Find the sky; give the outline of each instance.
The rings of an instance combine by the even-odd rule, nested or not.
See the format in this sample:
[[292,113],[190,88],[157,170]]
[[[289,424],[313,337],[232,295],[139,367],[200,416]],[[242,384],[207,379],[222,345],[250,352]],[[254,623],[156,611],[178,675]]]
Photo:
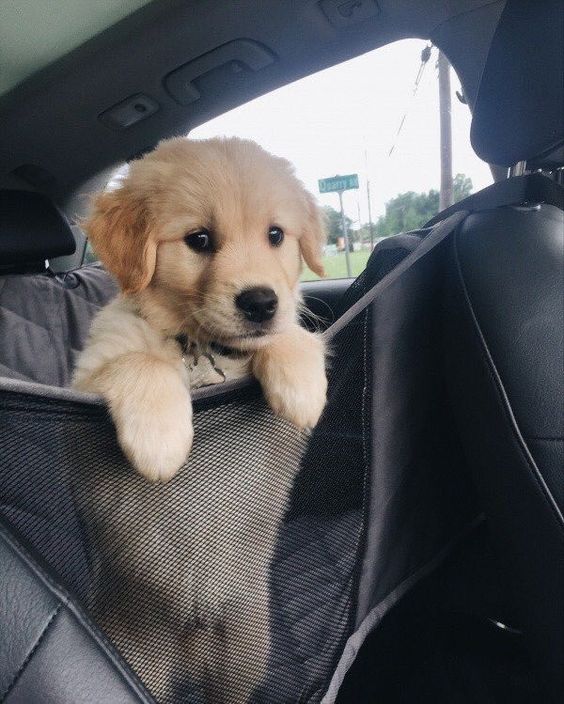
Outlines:
[[[318,179],[339,174],[358,173],[360,182],[359,190],[345,192],[344,201],[346,214],[358,224],[358,211],[362,224],[368,221],[366,183],[369,178],[373,221],[384,212],[386,202],[400,192],[438,190],[440,179],[437,50],[433,50],[414,98],[412,95],[425,41],[409,39],[396,42],[283,87],[224,114],[193,130],[189,137],[200,139],[221,135],[245,137],[256,141],[269,151],[293,162],[298,176],[317,197],[321,205],[331,205],[338,210],[338,194],[318,194]],[[470,143],[470,115],[468,107],[460,102],[454,93],[461,85],[451,68],[453,155],[453,174],[462,173],[471,178],[475,191],[493,182],[489,167],[473,153]],[[399,138],[395,138],[402,116],[407,110],[407,117]],[[387,155],[395,142],[392,156]]]

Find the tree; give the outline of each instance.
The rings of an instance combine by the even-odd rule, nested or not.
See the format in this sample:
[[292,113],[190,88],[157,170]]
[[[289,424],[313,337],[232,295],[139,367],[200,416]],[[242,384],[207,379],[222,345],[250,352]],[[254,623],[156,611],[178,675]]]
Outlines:
[[[327,241],[328,244],[337,244],[337,239],[343,236],[341,214],[330,206],[326,205],[322,207],[326,218],[328,236]],[[356,239],[355,232],[351,228],[352,220],[345,215],[345,220],[347,229],[347,233],[351,242]]]
[[375,230],[378,236],[383,237],[419,228],[438,212],[439,198],[439,192],[433,189],[426,193],[409,192],[400,194],[386,203],[385,214],[378,219]]
[[355,241],[360,241],[364,243],[369,243],[371,235],[370,228],[369,224],[364,224],[358,229],[354,231]]
[[[439,212],[439,191],[432,189],[425,193],[416,193],[412,191],[400,194],[386,203],[385,208],[385,214],[379,217],[375,226],[376,236],[383,237],[420,228]],[[453,181],[453,190],[455,203],[462,200],[472,192],[472,183],[471,179],[462,174],[457,174]]]
[[469,196],[472,192],[473,187],[472,180],[468,177],[463,174],[458,173],[454,178],[453,182],[453,186],[454,200],[455,203]]

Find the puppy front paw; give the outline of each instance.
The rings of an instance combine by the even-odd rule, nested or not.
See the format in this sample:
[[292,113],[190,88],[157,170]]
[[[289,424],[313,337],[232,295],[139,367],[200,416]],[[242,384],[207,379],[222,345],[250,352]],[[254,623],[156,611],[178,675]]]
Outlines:
[[154,365],[150,374],[140,374],[135,378],[137,382],[128,387],[124,386],[124,375],[119,377],[120,383],[113,385],[109,399],[110,409],[116,428],[119,443],[124,453],[138,472],[152,482],[166,482],[174,476],[186,461],[192,446],[193,434],[191,398],[182,380],[170,367]]
[[316,379],[303,380],[304,384],[300,385],[299,380],[288,378],[281,374],[277,380],[273,375],[268,387],[264,389],[265,396],[274,413],[287,420],[300,429],[313,428],[319,420],[326,402],[326,381],[324,375],[318,375]]
[[190,417],[169,417],[168,419],[154,415],[135,414],[125,419],[116,420],[118,440],[123,451],[135,469],[143,476],[151,482],[167,482],[175,476],[187,459],[191,449],[193,438],[193,429]]
[[319,337],[298,327],[292,334],[281,335],[270,345],[256,352],[253,361],[253,372],[261,383],[265,397],[273,411],[299,428],[312,428],[317,424],[326,403],[327,383],[325,368],[325,353],[323,343]]

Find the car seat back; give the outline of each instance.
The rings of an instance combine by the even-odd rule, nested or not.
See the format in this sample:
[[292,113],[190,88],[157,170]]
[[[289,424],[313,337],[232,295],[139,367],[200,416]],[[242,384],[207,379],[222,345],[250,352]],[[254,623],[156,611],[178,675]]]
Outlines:
[[[523,198],[512,205],[471,215],[449,242],[446,320],[446,349],[451,393],[465,450],[497,546],[500,563],[512,577],[521,623],[547,689],[546,697],[559,701],[564,691],[564,486],[563,347],[564,193],[560,182],[564,163],[564,113],[562,3],[557,1],[508,0],[493,39],[475,105],[472,129],[473,147],[484,160],[524,170],[554,171],[553,180],[537,173],[522,178],[529,184]],[[508,179],[506,189],[517,179]]]
[[68,272],[56,274],[44,265],[46,260],[73,253],[75,246],[73,234],[66,218],[47,198],[36,193],[25,191],[0,191],[0,331],[0,372],[2,376],[58,386],[67,386],[70,382],[75,356],[83,348],[93,315],[117,293],[117,285],[101,266],[95,264]]
[[561,564],[564,553],[564,419],[562,414],[564,341],[564,312],[562,291],[564,219],[562,210],[552,204],[532,204],[480,213],[468,218],[449,244],[449,278],[447,287],[446,346],[450,390],[461,436],[477,488],[497,544],[499,560],[512,577],[522,628],[554,695],[564,690],[564,571]]

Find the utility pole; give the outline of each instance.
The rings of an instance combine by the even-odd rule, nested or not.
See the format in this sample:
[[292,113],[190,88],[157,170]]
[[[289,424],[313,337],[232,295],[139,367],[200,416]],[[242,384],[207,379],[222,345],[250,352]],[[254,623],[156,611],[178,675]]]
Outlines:
[[370,251],[374,250],[374,235],[372,218],[371,211],[370,188],[370,183],[367,179],[367,192],[368,214],[369,221],[370,243]]
[[372,251],[374,247],[374,236],[371,209],[370,186],[370,182],[368,176],[368,153],[366,148],[364,151],[365,160],[365,164],[367,179],[367,194],[368,216],[369,222],[370,244],[370,251]]
[[344,241],[347,272],[348,279],[352,277],[349,247],[349,239],[347,230],[344,210],[343,203],[343,190],[339,190],[338,192],[341,212],[342,226]]
[[440,150],[441,172],[440,187],[439,210],[441,211],[452,205],[454,201],[452,166],[452,144],[451,111],[450,67],[448,60],[443,52],[439,51],[438,62],[439,96],[440,128]]

